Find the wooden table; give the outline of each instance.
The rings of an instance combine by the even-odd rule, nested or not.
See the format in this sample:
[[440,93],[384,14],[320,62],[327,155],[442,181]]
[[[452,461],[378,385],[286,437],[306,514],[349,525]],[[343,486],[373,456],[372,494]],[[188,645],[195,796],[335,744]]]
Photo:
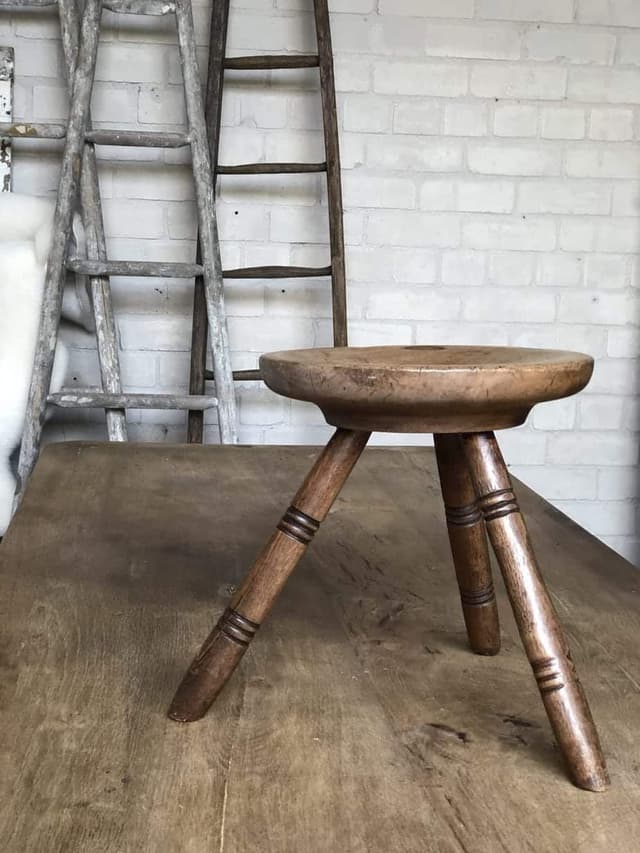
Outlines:
[[165,718],[166,707],[191,655],[286,505],[318,450],[306,448],[166,446],[68,443],[49,447],[41,457],[22,508],[0,549],[0,598],[2,753],[0,801],[0,836],[4,853],[342,853],[519,853],[636,853],[640,848],[640,573],[523,486],[518,490],[537,552],[570,641],[603,740],[614,787],[604,795],[581,792],[568,783],[498,580],[504,650],[493,659],[468,652],[431,450],[419,449],[368,449],[260,636],[208,716],[197,724],[180,725]]

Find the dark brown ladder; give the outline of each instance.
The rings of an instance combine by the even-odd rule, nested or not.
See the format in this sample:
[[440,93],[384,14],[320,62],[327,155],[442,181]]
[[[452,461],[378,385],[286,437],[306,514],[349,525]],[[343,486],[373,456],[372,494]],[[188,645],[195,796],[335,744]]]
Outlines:
[[[331,278],[333,319],[333,344],[340,347],[347,345],[346,288],[338,126],[328,0],[313,0],[318,54],[288,54],[230,58],[225,56],[229,15],[229,0],[213,0],[206,105],[210,152],[215,177],[227,175],[252,175],[326,173],[331,264],[320,268],[285,266],[264,266],[223,271],[226,279],[286,279],[327,276]],[[218,161],[225,70],[246,71],[315,68],[319,69],[326,161],[319,163],[266,162],[221,166]],[[214,378],[212,372],[206,369],[207,341],[207,321],[202,281],[196,281],[191,361],[190,394],[204,395],[206,381]],[[203,434],[203,411],[189,411],[188,440],[193,443],[201,443]],[[234,380],[260,380],[260,370],[233,371]],[[278,349],[278,342],[274,340],[274,348]]]

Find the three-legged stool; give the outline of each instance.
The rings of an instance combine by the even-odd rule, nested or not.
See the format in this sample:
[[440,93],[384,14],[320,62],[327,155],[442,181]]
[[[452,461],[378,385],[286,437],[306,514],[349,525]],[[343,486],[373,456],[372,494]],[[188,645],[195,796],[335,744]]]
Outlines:
[[547,713],[573,782],[581,788],[602,792],[609,781],[594,722],[572,661],[567,643],[538,567],[511,483],[493,431],[522,424],[534,404],[575,394],[588,383],[594,362],[583,354],[533,349],[428,346],[316,349],[267,354],[259,360],[264,380],[271,389],[287,397],[313,402],[321,408],[328,423],[339,427],[322,452],[232,601],[191,665],[174,698],[169,714],[176,721],[194,721],[203,715],[234,670],[347,479],[373,431],[433,433],[453,559],[471,648],[478,654],[497,654],[501,642],[485,529],[496,555],[523,643]]

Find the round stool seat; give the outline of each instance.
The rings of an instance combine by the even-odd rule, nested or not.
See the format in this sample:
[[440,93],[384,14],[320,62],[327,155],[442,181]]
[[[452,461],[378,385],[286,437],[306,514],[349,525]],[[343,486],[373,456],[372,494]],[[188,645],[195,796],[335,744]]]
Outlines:
[[573,352],[526,348],[466,346],[382,346],[306,349],[268,353],[259,358],[262,376],[267,386],[280,395],[313,403],[319,406],[329,424],[355,430],[399,432],[476,432],[512,427],[523,423],[535,403],[568,397],[584,388],[593,372],[593,360],[589,356]]

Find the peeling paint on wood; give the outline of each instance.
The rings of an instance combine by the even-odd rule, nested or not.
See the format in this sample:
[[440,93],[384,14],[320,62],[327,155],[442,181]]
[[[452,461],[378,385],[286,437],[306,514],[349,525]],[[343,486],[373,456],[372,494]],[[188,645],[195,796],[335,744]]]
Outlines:
[[[0,47],[0,121],[11,121],[12,117],[13,88],[14,74],[14,52],[12,47]],[[1,138],[0,143],[0,191],[8,193],[11,189],[11,144],[9,138]]]

